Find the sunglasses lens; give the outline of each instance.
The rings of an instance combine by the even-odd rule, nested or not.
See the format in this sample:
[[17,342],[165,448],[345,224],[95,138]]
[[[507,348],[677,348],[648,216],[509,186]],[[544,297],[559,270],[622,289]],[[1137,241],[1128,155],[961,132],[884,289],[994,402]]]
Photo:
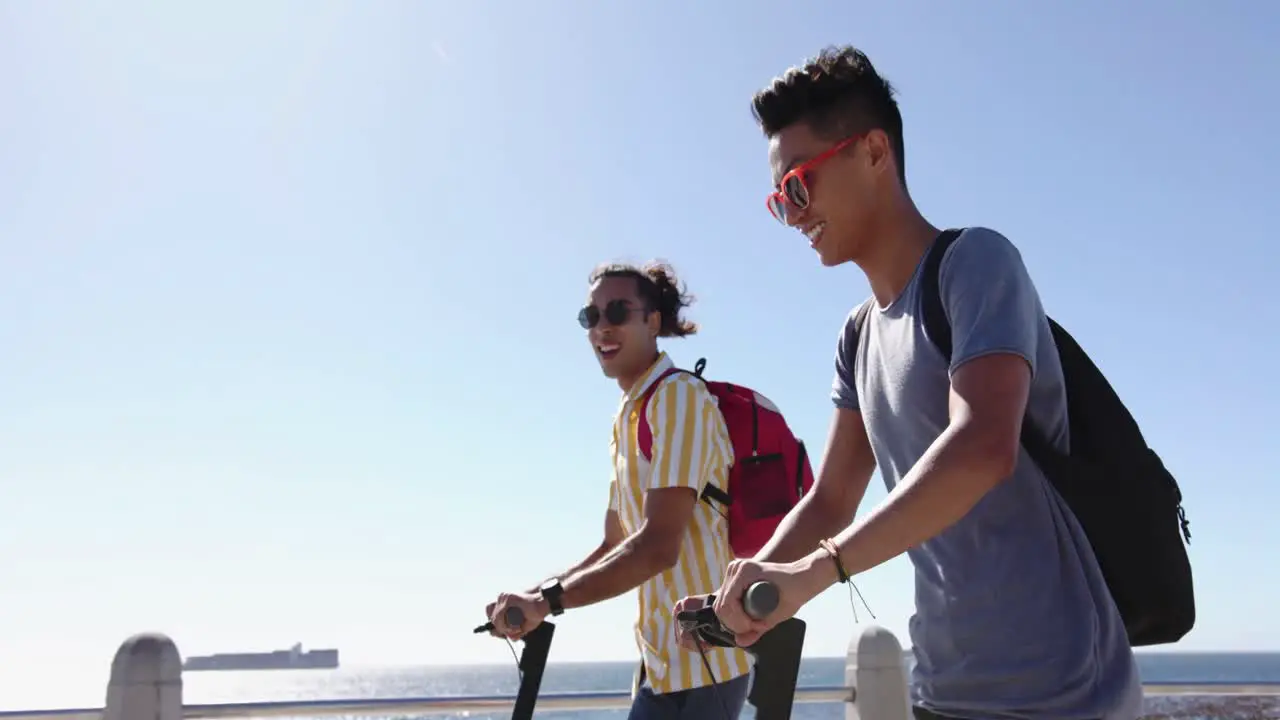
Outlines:
[[786,195],[788,201],[800,209],[806,208],[809,203],[809,194],[807,189],[798,175],[791,175],[786,180],[783,186],[783,191]]
[[628,304],[623,301],[612,301],[607,304],[605,308],[604,315],[605,319],[612,325],[622,325],[627,321],[630,308]]
[[594,306],[586,306],[581,309],[578,314],[578,323],[585,329],[590,329],[599,323],[600,317],[600,311]]
[[768,198],[767,206],[771,214],[780,222],[785,222],[785,209],[780,195],[776,194],[772,194]]

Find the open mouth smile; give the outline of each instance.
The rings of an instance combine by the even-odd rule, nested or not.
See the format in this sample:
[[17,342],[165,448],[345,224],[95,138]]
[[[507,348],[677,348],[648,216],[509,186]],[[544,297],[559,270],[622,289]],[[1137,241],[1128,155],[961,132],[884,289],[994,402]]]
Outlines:
[[821,238],[826,226],[826,222],[819,222],[803,230],[803,234],[809,239],[811,248],[816,248]]

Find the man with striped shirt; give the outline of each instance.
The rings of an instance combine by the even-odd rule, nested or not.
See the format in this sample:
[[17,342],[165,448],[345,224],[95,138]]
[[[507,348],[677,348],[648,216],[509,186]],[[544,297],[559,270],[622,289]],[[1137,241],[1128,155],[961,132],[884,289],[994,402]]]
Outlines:
[[[687,373],[663,374],[675,366],[657,346],[658,337],[683,337],[696,332],[696,326],[680,316],[688,302],[669,267],[610,265],[593,272],[588,302],[578,315],[605,374],[618,382],[623,394],[612,428],[611,452],[614,469],[602,543],[579,564],[528,592],[503,594],[485,610],[498,633],[516,639],[537,626],[547,615],[600,602],[638,588],[638,615],[634,632],[641,659],[638,689],[634,697],[629,720],[720,718],[734,720],[744,706],[749,687],[752,658],[742,649],[707,648],[704,656],[677,644],[673,608],[679,598],[714,592],[732,560],[726,517],[698,497],[708,481],[726,489],[733,454],[728,432],[715,401],[701,381]],[[650,458],[645,458],[636,441],[642,408],[652,436]],[[521,607],[526,619],[521,627],[507,627],[502,616],[509,606]]]

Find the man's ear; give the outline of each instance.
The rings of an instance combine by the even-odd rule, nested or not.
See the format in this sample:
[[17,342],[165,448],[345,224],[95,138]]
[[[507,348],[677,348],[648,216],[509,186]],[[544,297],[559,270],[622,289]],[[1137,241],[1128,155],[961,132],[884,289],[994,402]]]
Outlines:
[[646,324],[651,334],[654,338],[658,337],[661,331],[661,327],[662,319],[660,311],[656,310],[650,310],[646,315]]
[[874,172],[879,173],[884,172],[893,166],[893,155],[892,144],[888,136],[883,130],[874,129],[868,132],[864,140],[868,161]]

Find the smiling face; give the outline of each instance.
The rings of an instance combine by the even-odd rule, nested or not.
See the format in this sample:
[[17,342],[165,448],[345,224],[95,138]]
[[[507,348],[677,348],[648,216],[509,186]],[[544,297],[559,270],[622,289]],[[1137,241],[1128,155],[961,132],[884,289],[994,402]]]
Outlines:
[[770,196],[770,209],[780,220],[802,232],[825,266],[834,266],[857,259],[877,240],[881,187],[886,177],[892,180],[894,171],[886,134],[877,130],[834,140],[818,137],[806,122],[797,122],[777,132],[769,141],[769,159],[776,192]]
[[657,354],[656,340],[660,327],[659,312],[649,310],[638,293],[638,281],[631,277],[604,276],[592,284],[586,304],[579,313],[579,323],[588,330],[587,337],[606,377],[613,378],[626,387],[648,369]]

